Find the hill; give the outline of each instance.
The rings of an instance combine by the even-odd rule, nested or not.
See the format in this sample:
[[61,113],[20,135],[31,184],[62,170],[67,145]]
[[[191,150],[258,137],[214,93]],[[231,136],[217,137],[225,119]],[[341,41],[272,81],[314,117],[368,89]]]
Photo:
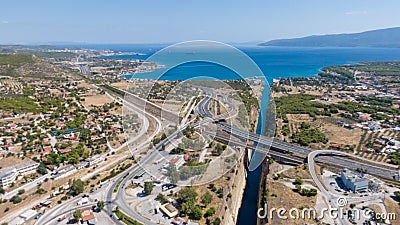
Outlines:
[[343,34],[317,35],[299,38],[289,39],[281,39],[265,42],[258,45],[262,46],[276,46],[299,47],[383,47],[396,48],[400,47],[400,27],[394,27],[396,28],[391,28],[368,31],[359,33]]

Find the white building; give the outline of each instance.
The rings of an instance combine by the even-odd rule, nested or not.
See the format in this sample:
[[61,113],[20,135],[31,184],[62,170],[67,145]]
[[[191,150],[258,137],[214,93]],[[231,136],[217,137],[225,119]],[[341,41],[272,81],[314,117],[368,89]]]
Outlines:
[[89,164],[89,165],[93,165],[99,163],[101,161],[102,157],[100,155],[96,155],[96,156],[91,157],[86,160]]
[[16,179],[18,177],[18,173],[17,173],[16,169],[13,169],[13,170],[6,172],[1,175],[0,176],[0,187],[6,188],[10,186]]
[[20,217],[25,220],[25,221],[30,219],[34,217],[37,213],[35,210],[30,209],[26,211],[19,216]]
[[36,162],[31,160],[31,161],[24,162],[16,165],[15,167],[17,171],[20,175],[28,175],[36,172],[37,167],[38,169],[39,163]]
[[35,173],[39,165],[39,163],[32,161],[28,161],[16,165],[12,167],[5,168],[1,170],[0,171],[0,187],[1,187],[5,188],[10,186],[18,177],[19,176],[29,175],[30,174]]

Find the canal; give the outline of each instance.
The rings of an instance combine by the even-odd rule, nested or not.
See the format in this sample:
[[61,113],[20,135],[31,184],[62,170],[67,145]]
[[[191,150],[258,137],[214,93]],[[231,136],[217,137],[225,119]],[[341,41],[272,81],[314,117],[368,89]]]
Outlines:
[[[258,194],[259,184],[262,168],[261,164],[258,168],[252,171],[248,171],[246,182],[246,186],[244,190],[241,207],[238,214],[237,225],[255,225],[257,222]],[[266,121],[271,114],[268,110],[270,92],[269,85],[266,83],[263,90],[260,107],[260,112],[256,132],[258,134],[265,134],[268,122]],[[253,156],[252,160],[258,161],[263,159],[264,155],[258,152],[253,152]],[[274,124],[276,119],[273,119]]]

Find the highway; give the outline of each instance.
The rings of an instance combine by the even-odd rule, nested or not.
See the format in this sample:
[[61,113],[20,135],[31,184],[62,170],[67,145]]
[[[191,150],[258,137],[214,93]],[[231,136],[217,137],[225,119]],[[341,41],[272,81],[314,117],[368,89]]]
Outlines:
[[[342,156],[355,158],[358,160],[354,160],[347,158],[335,156],[323,157],[316,158],[320,162],[338,166],[351,169],[364,168],[368,169],[368,173],[374,175],[388,179],[393,180],[395,175],[398,181],[398,167],[393,165],[377,162],[376,162],[362,158],[353,154],[342,154]],[[300,156],[306,158],[313,151],[310,149],[285,142],[277,140],[264,136],[252,133],[230,125],[226,123],[222,122],[223,123],[217,123],[217,126],[223,130],[232,134],[232,135],[243,139],[260,143],[266,146],[272,146],[269,148],[260,148],[260,150],[266,152],[264,153],[269,153],[270,151],[289,152],[294,155]]]
[[[226,102],[228,110],[223,114],[215,116],[209,111],[212,95],[206,97],[201,100],[194,111],[205,118],[192,126],[204,128],[208,126],[201,126],[209,123],[213,123],[220,129],[235,137],[235,139],[226,136],[216,135],[214,140],[227,142],[231,145],[252,148],[272,156],[279,157],[291,160],[295,163],[301,163],[306,157],[312,157],[312,162],[314,162],[314,158],[318,155],[310,149],[298,146],[261,135],[250,132],[228,124],[229,123],[218,121],[221,119],[226,119],[235,116],[235,107],[231,104]],[[143,157],[138,164],[133,166],[115,179],[113,184],[106,190],[106,202],[105,211],[111,215],[114,208],[118,206],[120,210],[137,221],[147,225],[154,225],[156,224],[143,217],[128,205],[123,189],[128,182],[134,171],[137,171],[143,165],[154,162],[158,157],[163,155],[163,146],[171,142],[178,137],[179,133],[195,121],[193,120],[180,127],[157,145],[148,151],[148,154]],[[377,163],[368,161],[360,158],[356,160],[342,157],[344,156],[357,157],[349,154],[350,155],[332,156],[326,157],[320,156],[316,159],[317,161],[351,169],[360,168],[364,168],[368,169],[368,173],[393,180],[393,175],[398,174],[397,168],[390,165],[384,164],[377,165]],[[151,118],[156,120],[158,124],[158,128],[161,128],[160,121],[155,117],[147,112],[142,112],[136,104],[129,102],[124,99],[124,105],[128,105],[132,108],[146,114]],[[205,134],[215,135],[215,131],[203,130]],[[122,224],[113,215],[112,220],[117,224]],[[119,184],[118,191],[114,194],[114,189]],[[247,144],[248,140],[258,144]],[[292,154],[286,154],[289,150]],[[161,107],[153,104],[153,106]]]
[[[225,122],[221,122],[217,121],[222,117],[213,117],[213,116],[209,109],[209,103],[212,98],[205,98],[200,103],[197,112],[201,115],[207,118],[211,117],[218,128],[240,139],[246,143],[250,141],[260,144],[262,147],[257,146],[259,151],[268,154],[272,151],[277,152],[285,153],[289,152],[293,155],[307,158],[308,156],[313,150],[271,138],[266,136],[253,133],[231,125]],[[356,158],[357,160],[336,156],[323,157],[323,156],[317,158],[317,161],[345,168],[353,169],[354,170],[358,168],[364,168],[368,170],[368,173],[374,175],[391,180],[395,180],[399,181],[400,177],[398,167],[396,166],[384,163],[376,162],[362,158],[352,154],[342,154],[342,156]]]

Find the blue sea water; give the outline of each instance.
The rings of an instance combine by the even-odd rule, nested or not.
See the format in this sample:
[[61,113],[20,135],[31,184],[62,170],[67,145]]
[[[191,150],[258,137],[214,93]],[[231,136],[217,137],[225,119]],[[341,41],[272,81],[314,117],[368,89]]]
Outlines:
[[[238,46],[238,48],[248,55],[260,68],[270,83],[275,78],[304,77],[315,76],[319,71],[323,67],[331,65],[352,64],[368,61],[377,61],[400,60],[400,48],[341,48],[289,47],[269,47],[247,46]],[[199,76],[211,76],[221,80],[238,78],[235,73],[224,67],[203,62],[193,62],[178,66],[168,71],[161,79],[169,80],[186,79]],[[97,45],[88,47],[95,48],[108,49],[118,51],[138,51],[147,55],[129,55],[107,56],[111,58],[124,58],[145,60],[154,53],[166,45]],[[152,73],[145,73],[125,76],[128,78],[152,78]]]

